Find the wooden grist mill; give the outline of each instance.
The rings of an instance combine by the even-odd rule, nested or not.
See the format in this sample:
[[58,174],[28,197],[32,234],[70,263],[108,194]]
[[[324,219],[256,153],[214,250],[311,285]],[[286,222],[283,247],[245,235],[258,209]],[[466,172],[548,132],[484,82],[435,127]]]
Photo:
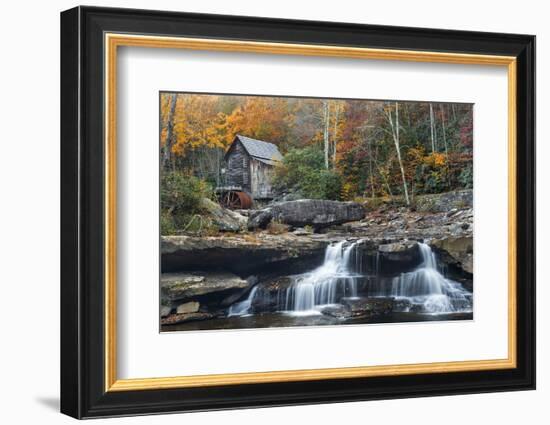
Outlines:
[[216,189],[219,201],[222,206],[233,209],[250,209],[254,201],[273,199],[272,178],[274,167],[281,163],[282,157],[276,145],[263,141],[254,139],[237,134],[224,157],[226,167],[223,171],[224,175],[225,185]]

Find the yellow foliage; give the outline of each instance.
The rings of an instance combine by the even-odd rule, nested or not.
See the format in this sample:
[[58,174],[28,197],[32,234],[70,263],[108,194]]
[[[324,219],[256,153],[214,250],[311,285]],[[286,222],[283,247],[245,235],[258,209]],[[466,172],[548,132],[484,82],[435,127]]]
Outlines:
[[428,165],[430,165],[434,167],[442,167],[446,165],[447,160],[446,155],[442,153],[434,152],[424,158],[424,163]]
[[349,200],[353,200],[355,192],[356,194],[357,192],[357,185],[351,182],[347,181],[342,186],[341,193],[341,197],[342,199],[347,201]]
[[[218,96],[206,95],[177,95],[175,113],[173,119],[174,142],[172,146],[172,152],[177,155],[184,156],[188,149],[196,149],[201,147],[220,148],[225,149],[229,144],[227,140],[226,133],[225,115],[217,111]],[[161,98],[161,120],[164,120],[168,115],[169,104],[168,97],[163,95]],[[164,144],[166,136],[166,129],[161,130],[161,143]]]

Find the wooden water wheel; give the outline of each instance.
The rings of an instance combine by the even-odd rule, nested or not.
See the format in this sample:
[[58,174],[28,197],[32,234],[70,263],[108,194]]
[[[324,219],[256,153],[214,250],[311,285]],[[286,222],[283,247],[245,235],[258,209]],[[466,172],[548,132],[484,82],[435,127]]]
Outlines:
[[252,205],[252,199],[246,192],[231,190],[220,192],[219,198],[221,205],[226,208],[233,209],[249,209]]

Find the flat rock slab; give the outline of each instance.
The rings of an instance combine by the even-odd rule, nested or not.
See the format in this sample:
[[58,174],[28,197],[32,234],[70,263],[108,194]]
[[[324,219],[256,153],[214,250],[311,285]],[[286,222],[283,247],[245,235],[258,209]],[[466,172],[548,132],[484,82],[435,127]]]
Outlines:
[[173,314],[161,319],[161,325],[173,325],[193,321],[212,319],[215,315],[208,313],[197,312],[195,313]]
[[290,270],[298,270],[300,265],[309,267],[312,260],[316,262],[322,260],[327,245],[331,242],[331,238],[323,235],[297,236],[291,233],[287,233],[274,235],[264,233],[260,234],[251,234],[201,237],[191,236],[163,236],[161,239],[162,269],[167,272],[174,272],[178,270],[225,270],[245,277],[265,271],[266,267],[286,268]]
[[248,287],[248,282],[231,273],[221,272],[184,272],[180,273],[165,273],[161,275],[161,290],[164,297],[171,301],[182,299],[189,299],[194,297],[208,294],[240,290],[244,289]]

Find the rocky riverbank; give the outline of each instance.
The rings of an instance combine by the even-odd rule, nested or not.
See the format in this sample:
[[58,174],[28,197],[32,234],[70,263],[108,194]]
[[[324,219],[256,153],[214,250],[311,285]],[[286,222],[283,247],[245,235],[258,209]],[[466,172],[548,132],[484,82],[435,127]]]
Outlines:
[[[248,226],[254,232],[222,233],[216,236],[167,236],[161,238],[162,270],[161,286],[162,302],[161,313],[163,325],[227,317],[231,306],[248,298],[253,287],[266,293],[252,300],[249,311],[276,311],[281,291],[292,283],[289,276],[309,271],[322,264],[327,246],[343,241],[353,243],[357,266],[367,278],[358,280],[358,293],[365,293],[374,280],[391,279],[400,273],[410,272],[421,264],[422,258],[417,241],[426,242],[437,255],[437,261],[448,276],[471,291],[473,286],[473,214],[471,191],[462,191],[446,195],[444,200],[431,198],[417,203],[415,208],[396,207],[389,205],[357,207],[351,203],[310,208],[310,220],[316,220],[317,225],[294,221],[296,207],[303,211],[304,204],[283,203],[261,210],[248,212]],[[361,302],[347,301],[340,306],[323,309],[321,314],[336,318],[374,318],[409,308],[392,299],[362,297]],[[287,225],[284,232],[273,233],[267,226],[273,221]],[[237,218],[241,226],[244,220]]]

